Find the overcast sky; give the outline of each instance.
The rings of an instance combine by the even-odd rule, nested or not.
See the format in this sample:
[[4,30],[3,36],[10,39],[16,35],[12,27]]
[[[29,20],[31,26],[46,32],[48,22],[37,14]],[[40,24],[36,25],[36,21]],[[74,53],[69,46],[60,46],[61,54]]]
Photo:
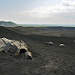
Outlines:
[[0,21],[11,21],[21,24],[19,23],[32,24],[75,24],[75,0],[0,0]]

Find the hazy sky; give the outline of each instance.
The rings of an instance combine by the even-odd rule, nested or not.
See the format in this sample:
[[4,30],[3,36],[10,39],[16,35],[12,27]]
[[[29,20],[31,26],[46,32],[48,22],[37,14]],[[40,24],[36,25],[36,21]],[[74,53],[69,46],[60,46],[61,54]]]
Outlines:
[[12,21],[18,23],[38,24],[75,24],[75,0],[0,0],[0,20],[3,21]]

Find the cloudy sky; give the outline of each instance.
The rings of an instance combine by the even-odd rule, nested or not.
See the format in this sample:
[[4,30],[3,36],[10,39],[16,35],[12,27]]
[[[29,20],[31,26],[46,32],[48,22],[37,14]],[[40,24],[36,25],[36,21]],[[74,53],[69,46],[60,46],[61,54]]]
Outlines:
[[21,24],[19,23],[32,24],[75,24],[75,0],[0,0],[0,21],[11,21]]

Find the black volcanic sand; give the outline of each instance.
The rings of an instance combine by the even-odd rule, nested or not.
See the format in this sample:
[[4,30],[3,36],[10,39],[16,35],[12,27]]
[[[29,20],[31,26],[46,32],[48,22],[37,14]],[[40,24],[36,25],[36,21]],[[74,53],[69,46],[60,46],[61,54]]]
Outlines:
[[[19,30],[18,33],[9,29],[4,27],[0,27],[0,37],[5,37],[9,39],[19,40],[23,40],[28,46],[29,51],[31,51],[33,56],[33,60],[27,60],[23,58],[25,57],[20,57],[16,59],[16,58],[13,57],[8,54],[7,54],[0,52],[0,75],[75,75],[75,43],[73,42],[75,38],[75,37],[71,38],[73,37],[61,36],[62,37],[53,36],[37,35],[32,34],[26,35],[19,33]],[[46,45],[45,42],[47,41],[51,41],[55,44],[51,45]],[[63,43],[67,46],[63,47],[59,47],[58,43],[59,45],[59,43]],[[25,31],[24,33],[26,33]]]

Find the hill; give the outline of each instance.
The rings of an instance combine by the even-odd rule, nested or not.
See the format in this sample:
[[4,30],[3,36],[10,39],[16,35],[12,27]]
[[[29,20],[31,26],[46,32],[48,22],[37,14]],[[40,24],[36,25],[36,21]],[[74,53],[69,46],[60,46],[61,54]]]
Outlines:
[[0,26],[2,26],[11,27],[12,25],[12,27],[18,25],[16,23],[8,21],[9,22],[1,21],[0,22]]

